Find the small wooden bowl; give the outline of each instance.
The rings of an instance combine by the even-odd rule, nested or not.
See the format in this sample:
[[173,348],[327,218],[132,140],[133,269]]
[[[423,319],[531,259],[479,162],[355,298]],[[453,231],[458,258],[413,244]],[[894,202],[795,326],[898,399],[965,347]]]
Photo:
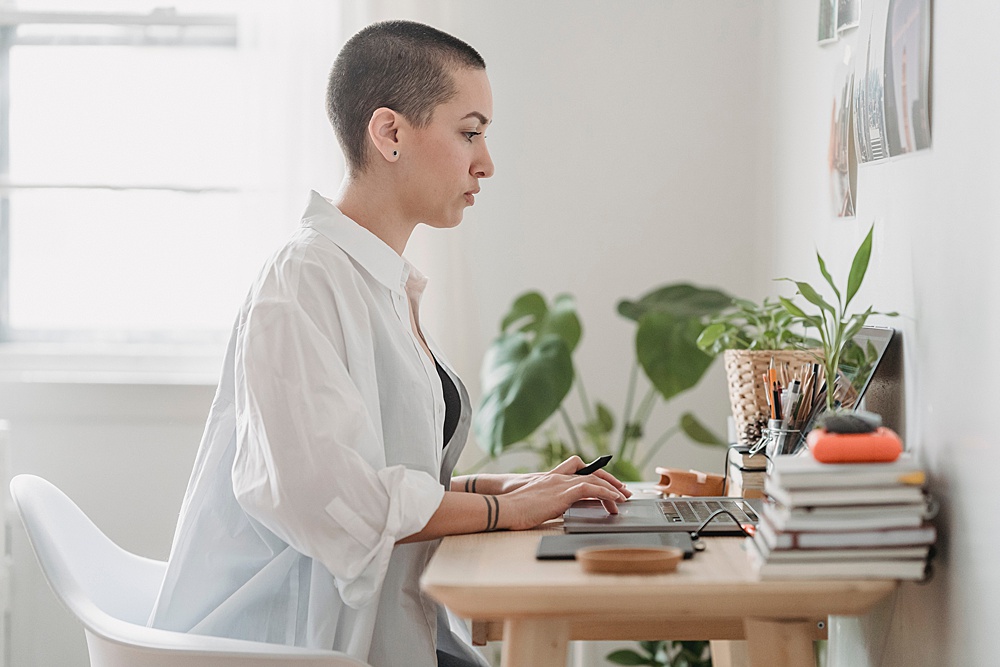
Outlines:
[[576,558],[585,572],[594,573],[625,574],[661,574],[675,571],[683,556],[683,551],[675,547],[616,547],[594,546],[576,550]]

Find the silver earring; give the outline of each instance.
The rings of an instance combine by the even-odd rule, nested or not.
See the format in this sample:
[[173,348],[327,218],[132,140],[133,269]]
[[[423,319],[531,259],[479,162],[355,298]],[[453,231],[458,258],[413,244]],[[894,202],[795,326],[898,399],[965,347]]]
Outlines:
[[398,155],[398,151],[394,150],[392,154],[395,157],[399,156]]

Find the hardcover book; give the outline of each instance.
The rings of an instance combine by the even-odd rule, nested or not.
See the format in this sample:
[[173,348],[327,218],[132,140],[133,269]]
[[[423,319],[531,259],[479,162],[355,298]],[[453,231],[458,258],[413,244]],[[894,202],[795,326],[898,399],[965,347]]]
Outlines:
[[771,477],[765,481],[765,491],[768,496],[783,505],[790,507],[850,505],[872,505],[910,503],[920,503],[924,501],[924,493],[920,486],[868,486],[833,488],[829,487],[789,489],[782,486]]
[[770,477],[774,484],[787,489],[814,488],[870,487],[879,486],[907,486],[922,487],[926,481],[926,474],[920,465],[909,455],[903,454],[896,461],[876,463],[820,463],[810,456],[792,457],[778,457],[773,462]]
[[893,528],[877,530],[819,531],[777,531],[765,518],[757,525],[757,533],[768,547],[773,550],[782,549],[808,549],[928,545],[934,543],[936,536],[935,526],[929,524],[908,528]]

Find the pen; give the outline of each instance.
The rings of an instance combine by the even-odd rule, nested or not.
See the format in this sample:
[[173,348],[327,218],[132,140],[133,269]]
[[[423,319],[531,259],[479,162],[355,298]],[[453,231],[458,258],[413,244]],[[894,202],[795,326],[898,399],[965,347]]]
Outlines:
[[585,466],[577,470],[574,474],[579,475],[589,475],[606,466],[612,460],[612,455],[607,454],[601,456]]

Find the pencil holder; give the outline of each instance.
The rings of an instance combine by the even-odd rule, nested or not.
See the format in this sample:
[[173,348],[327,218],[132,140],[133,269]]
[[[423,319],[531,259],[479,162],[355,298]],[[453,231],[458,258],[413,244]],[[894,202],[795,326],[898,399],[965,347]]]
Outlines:
[[724,357],[730,401],[736,427],[737,438],[741,444],[751,445],[759,440],[765,428],[770,412],[768,405],[768,390],[761,377],[772,364],[776,367],[787,365],[794,367],[804,364],[812,364],[822,360],[822,351],[817,349],[805,350],[732,350],[724,350]]
[[761,437],[764,450],[768,458],[773,460],[775,456],[796,454],[805,442],[799,429],[783,428],[781,420],[770,419]]

